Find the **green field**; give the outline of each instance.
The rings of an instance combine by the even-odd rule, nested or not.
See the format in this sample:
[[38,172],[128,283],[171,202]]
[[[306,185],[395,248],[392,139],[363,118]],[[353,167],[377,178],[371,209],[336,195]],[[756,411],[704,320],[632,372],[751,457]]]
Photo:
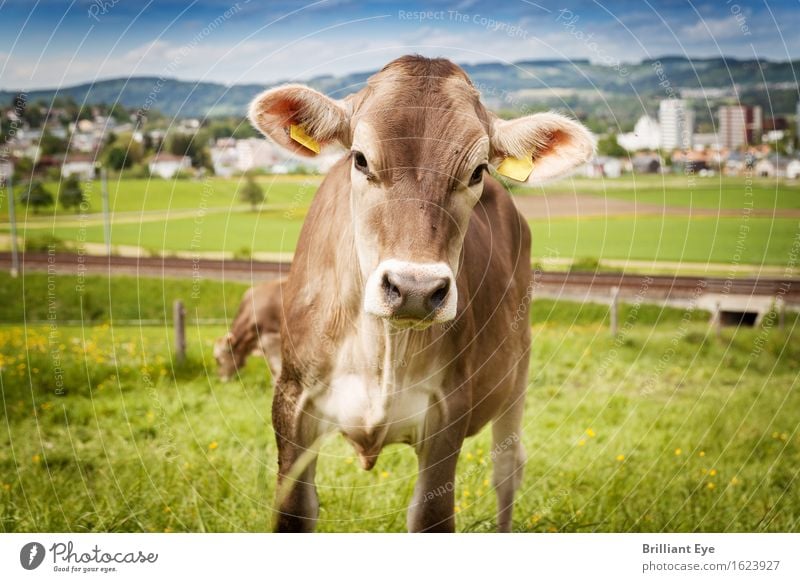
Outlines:
[[[244,182],[242,178],[220,178],[211,177],[203,179],[164,180],[160,179],[109,179],[109,207],[112,213],[145,213],[157,211],[198,210],[202,207],[220,209],[240,207],[241,203],[238,199],[238,190]],[[319,176],[265,176],[257,179],[264,190],[268,204],[287,204],[298,203],[307,205],[321,180]],[[76,212],[72,210],[66,211],[59,206],[42,209],[38,215],[19,205],[17,209],[18,218],[37,221],[75,220]],[[85,193],[89,201],[88,213],[102,213],[102,203],[99,180],[88,186],[83,183]],[[0,189],[0,218],[7,221],[8,213],[5,190]],[[58,191],[58,182],[49,182],[44,185],[55,196]],[[15,193],[18,199],[21,194],[18,187]]]
[[631,201],[668,206],[733,210],[748,207],[761,210],[782,209],[800,209],[800,181],[789,181],[774,178],[713,176],[707,177],[676,175],[648,175],[644,174],[602,179],[574,177],[538,188],[512,187],[515,192],[533,195],[560,192],[579,194],[589,194]]
[[647,216],[634,219],[613,217],[607,218],[563,219],[532,222],[533,242],[533,256],[583,257],[636,259],[641,260],[728,263],[744,263],[756,265],[786,265],[790,263],[790,252],[796,237],[800,236],[800,219],[789,218],[785,219],[751,218],[746,221],[710,217],[696,218],[665,216]]
[[[796,237],[800,236],[800,187],[797,183],[756,179],[750,184],[743,178],[695,178],[690,185],[684,176],[628,176],[619,179],[605,180],[579,178],[563,180],[541,189],[514,188],[522,196],[565,193],[580,194],[669,207],[672,213],[635,215],[631,212],[615,215],[530,220],[534,233],[533,258],[629,260],[685,262],[702,265],[707,263],[785,266],[790,263],[789,252]],[[254,212],[237,200],[238,179],[176,180],[112,180],[111,205],[114,212],[111,230],[112,245],[119,249],[136,247],[149,254],[184,252],[249,254],[256,253],[292,253],[306,212],[318,184],[319,177],[284,176],[258,178],[267,195],[267,203]],[[32,241],[42,241],[54,236],[74,248],[85,242],[100,245],[104,240],[101,216],[93,214],[83,217],[60,210],[45,210],[39,215],[21,212],[18,233]],[[92,213],[100,209],[96,191],[92,193]],[[7,222],[0,225],[0,235],[9,233]],[[706,213],[688,216],[691,209]]]
[[[269,415],[272,386],[265,364],[252,358],[239,380],[225,385],[215,378],[210,345],[226,328],[199,324],[194,317],[229,316],[243,286],[204,282],[195,299],[188,298],[188,361],[177,366],[172,360],[167,305],[192,291],[191,282],[89,278],[84,291],[91,294],[95,325],[70,325],[67,320],[81,319],[81,299],[72,278],[57,278],[56,327],[48,327],[47,279],[39,274],[12,284],[5,275],[0,281],[0,321],[17,323],[0,325],[0,385],[5,422],[0,430],[0,531],[264,531],[270,528],[275,467],[275,449]],[[534,301],[531,371],[523,439],[529,458],[513,521],[517,531],[800,531],[800,433],[798,429],[800,354],[796,318],[791,317],[784,332],[774,326],[774,313],[760,329],[726,330],[718,341],[700,313],[685,319],[681,311],[651,307],[622,312],[623,332],[615,341],[608,336],[603,306]],[[402,531],[416,468],[410,448],[397,446],[385,450],[373,472],[359,470],[352,451],[339,436],[324,446],[317,477],[322,505],[320,531]],[[494,500],[490,480],[490,435],[485,431],[465,444],[459,466],[456,510],[458,531],[488,531],[494,528]],[[163,323],[140,327],[122,320],[159,318]]]

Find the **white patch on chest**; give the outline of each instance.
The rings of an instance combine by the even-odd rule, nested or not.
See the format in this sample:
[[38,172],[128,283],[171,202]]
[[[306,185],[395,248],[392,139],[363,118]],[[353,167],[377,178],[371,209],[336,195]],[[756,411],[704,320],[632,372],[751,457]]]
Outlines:
[[342,342],[335,357],[335,364],[329,385],[312,397],[313,404],[322,426],[322,432],[341,432],[358,448],[377,454],[384,445],[401,442],[413,444],[421,438],[427,414],[437,407],[436,400],[441,393],[443,370],[432,357],[410,354],[405,341],[397,338],[377,337],[374,332],[364,335],[364,328]]

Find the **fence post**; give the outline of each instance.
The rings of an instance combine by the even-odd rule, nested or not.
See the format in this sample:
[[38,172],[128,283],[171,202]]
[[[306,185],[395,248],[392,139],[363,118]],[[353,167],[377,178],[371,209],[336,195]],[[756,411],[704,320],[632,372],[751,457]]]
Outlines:
[[611,288],[611,296],[610,319],[610,329],[612,337],[616,337],[618,330],[618,305],[619,287],[615,286]]
[[778,316],[778,326],[779,330],[783,331],[785,327],[785,303],[782,297],[777,297],[775,306]]
[[9,162],[0,162],[0,184],[5,181],[7,192],[7,202],[10,227],[11,247],[11,265],[10,276],[16,278],[19,274],[19,257],[18,250],[17,229],[15,213],[15,202],[13,188],[13,165]]
[[714,323],[717,340],[721,340],[722,334],[722,323],[721,308],[721,304],[718,300],[715,307]]
[[103,216],[104,239],[106,250],[106,254],[110,256],[111,254],[110,216],[109,201],[107,178],[107,170],[103,167],[101,170],[101,192]]
[[173,319],[174,327],[176,360],[182,363],[185,359],[186,350],[185,329],[185,311],[183,303],[181,300],[175,300],[173,306]]

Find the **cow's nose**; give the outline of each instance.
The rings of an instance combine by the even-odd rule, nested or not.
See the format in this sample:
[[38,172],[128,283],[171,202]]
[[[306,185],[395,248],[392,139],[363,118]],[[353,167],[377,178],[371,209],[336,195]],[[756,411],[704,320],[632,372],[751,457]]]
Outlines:
[[445,304],[450,288],[450,281],[449,277],[390,270],[383,274],[382,287],[385,300],[391,312],[391,317],[401,319],[423,320],[428,318]]

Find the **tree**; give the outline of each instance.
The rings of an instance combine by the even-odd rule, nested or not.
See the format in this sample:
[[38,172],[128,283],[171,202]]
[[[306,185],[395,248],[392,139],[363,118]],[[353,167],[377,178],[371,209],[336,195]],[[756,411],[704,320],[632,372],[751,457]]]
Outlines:
[[59,200],[62,207],[66,210],[73,208],[76,212],[85,201],[85,196],[80,181],[76,175],[71,175],[62,182],[59,194]]
[[67,152],[67,142],[53,135],[46,130],[41,137],[39,143],[41,154],[47,156]]
[[39,208],[44,207],[51,206],[54,202],[52,194],[46,190],[41,182],[34,180],[29,183],[26,188],[23,189],[23,194],[20,199],[21,202],[27,206],[33,206],[34,213],[38,213]]
[[130,166],[132,162],[128,157],[126,148],[119,146],[113,146],[107,151],[106,158],[108,167],[118,171]]
[[209,132],[202,130],[193,134],[181,133],[177,133],[171,134],[168,140],[166,149],[173,155],[182,156],[187,156],[191,159],[192,165],[196,168],[205,168],[212,169],[210,155],[207,146],[209,139]]
[[244,185],[240,191],[240,198],[242,202],[249,203],[254,212],[257,206],[265,201],[265,196],[262,189],[254,179],[252,176],[248,176]]
[[599,154],[614,157],[624,157],[628,155],[627,151],[622,147],[618,143],[616,135],[612,134],[607,136],[606,136],[599,140],[597,146],[597,150]]

